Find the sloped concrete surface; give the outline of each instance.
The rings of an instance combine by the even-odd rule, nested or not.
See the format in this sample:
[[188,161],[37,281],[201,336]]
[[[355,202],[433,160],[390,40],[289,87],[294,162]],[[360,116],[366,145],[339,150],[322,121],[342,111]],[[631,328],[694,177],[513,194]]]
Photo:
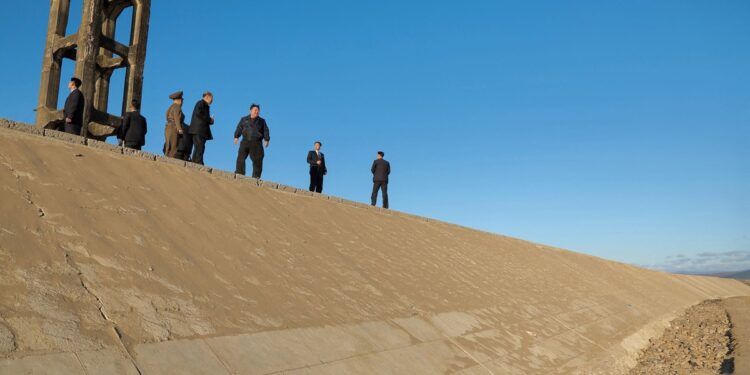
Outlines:
[[317,374],[619,374],[633,366],[638,351],[684,309],[706,299],[750,295],[750,287],[734,280],[666,274],[541,245],[318,194],[300,194],[277,184],[234,176],[214,170],[190,168],[155,156],[123,153],[120,149],[28,131],[19,124],[0,120],[0,325],[10,332],[0,354],[0,374],[32,373],[37,374],[259,374],[282,373]]

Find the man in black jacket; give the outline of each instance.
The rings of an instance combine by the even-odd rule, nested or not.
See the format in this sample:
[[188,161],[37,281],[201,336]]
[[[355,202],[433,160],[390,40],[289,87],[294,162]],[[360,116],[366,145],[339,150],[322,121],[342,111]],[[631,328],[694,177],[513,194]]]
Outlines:
[[324,154],[320,150],[322,144],[319,140],[314,143],[314,150],[309,151],[307,157],[307,162],[310,166],[310,183],[309,190],[318,193],[322,193],[323,185],[323,178],[327,173]]
[[135,99],[131,101],[131,111],[125,114],[118,135],[119,140],[125,147],[140,150],[143,145],[145,145],[145,136],[147,132],[147,121],[140,113],[140,103]]
[[378,190],[382,188],[383,202],[383,208],[388,208],[388,195],[387,190],[390,171],[390,163],[384,159],[384,152],[378,150],[377,158],[373,163],[371,170],[373,174],[373,188],[371,198],[371,205],[375,207],[377,199]]
[[258,104],[252,104],[250,108],[250,115],[242,118],[238,124],[234,134],[234,144],[237,144],[241,134],[242,136],[242,141],[239,147],[235,173],[245,175],[245,165],[248,154],[252,160],[253,168],[252,177],[257,178],[261,178],[263,164],[264,152],[264,147],[267,148],[270,142],[270,132],[265,120],[259,116],[260,109]]
[[67,87],[70,89],[70,93],[66,99],[63,111],[64,115],[64,130],[65,132],[77,135],[81,135],[82,124],[83,120],[83,112],[85,104],[85,99],[82,93],[79,89],[82,83],[80,79],[72,77]]
[[205,149],[205,141],[213,139],[210,127],[214,122],[214,118],[210,114],[210,106],[213,101],[213,97],[212,93],[207,91],[203,94],[202,99],[197,102],[193,111],[188,133],[192,135],[194,149],[191,162],[203,165],[203,157]]

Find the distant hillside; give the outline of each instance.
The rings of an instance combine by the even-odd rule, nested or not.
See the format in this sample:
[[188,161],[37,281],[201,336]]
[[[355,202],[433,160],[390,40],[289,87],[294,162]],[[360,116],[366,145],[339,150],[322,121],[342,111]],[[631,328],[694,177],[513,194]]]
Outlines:
[[720,277],[737,279],[750,280],[750,270],[746,270],[742,271],[730,273],[729,273],[722,275]]
[[750,280],[750,270],[746,270],[742,271],[722,272],[684,272],[686,273],[677,272],[677,273],[686,275],[715,277],[736,279],[745,280]]

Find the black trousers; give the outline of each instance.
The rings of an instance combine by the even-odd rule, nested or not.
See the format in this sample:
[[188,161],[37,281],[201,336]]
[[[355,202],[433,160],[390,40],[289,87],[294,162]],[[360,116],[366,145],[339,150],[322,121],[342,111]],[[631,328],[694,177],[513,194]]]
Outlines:
[[193,135],[185,133],[180,135],[179,136],[178,145],[178,149],[175,158],[189,161],[193,150],[194,141],[193,140]]
[[139,143],[135,142],[124,142],[124,145],[125,147],[137,150],[141,150],[141,146],[142,147]]
[[243,140],[240,144],[237,157],[235,173],[245,175],[246,173],[246,160],[249,155],[253,166],[252,177],[256,178],[260,178],[262,173],[264,153],[263,145],[261,139],[253,139],[249,140]]
[[205,148],[206,138],[200,135],[194,134],[192,138],[193,138],[193,152],[191,160],[194,163],[202,165],[204,164],[203,159]]
[[82,125],[78,124],[69,123],[65,123],[64,128],[64,132],[76,135],[81,135]]
[[324,175],[320,172],[318,167],[310,166],[310,182],[309,191],[313,192],[322,193]]
[[378,191],[380,189],[382,189],[383,203],[383,208],[388,208],[388,191],[387,193],[388,182],[380,181],[375,181],[373,184],[373,188],[371,198],[371,206],[375,206],[377,201]]

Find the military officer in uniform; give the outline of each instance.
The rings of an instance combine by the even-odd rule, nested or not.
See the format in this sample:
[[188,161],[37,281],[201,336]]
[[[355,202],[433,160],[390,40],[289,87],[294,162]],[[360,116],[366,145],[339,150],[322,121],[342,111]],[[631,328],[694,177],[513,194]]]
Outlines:
[[180,140],[180,137],[184,136],[185,128],[184,119],[185,117],[182,111],[183,97],[183,93],[181,90],[170,95],[169,98],[173,100],[173,104],[169,108],[166,113],[165,142],[164,152],[167,157],[176,157]]

